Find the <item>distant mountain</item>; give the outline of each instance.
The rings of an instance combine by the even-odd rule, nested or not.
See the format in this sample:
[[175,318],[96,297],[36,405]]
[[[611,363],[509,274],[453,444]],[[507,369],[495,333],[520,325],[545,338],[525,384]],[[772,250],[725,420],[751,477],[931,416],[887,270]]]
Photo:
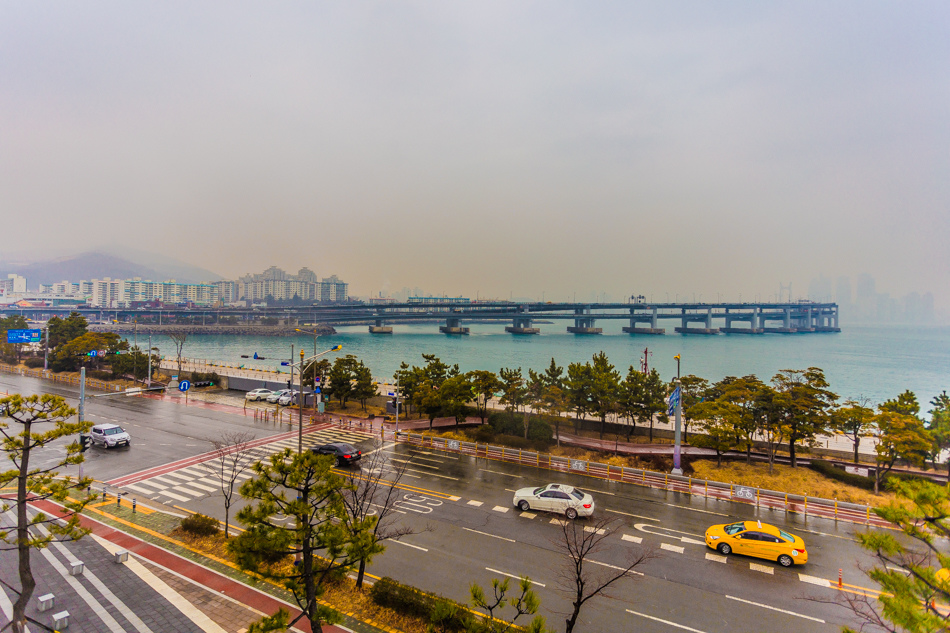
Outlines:
[[173,279],[181,283],[192,283],[221,280],[221,276],[213,272],[172,259],[146,253],[142,253],[135,257],[136,261],[111,254],[100,252],[88,252],[44,261],[22,263],[0,263],[0,277],[5,277],[7,273],[15,273],[27,278],[28,287],[35,290],[39,285],[63,281],[75,281],[109,277],[115,279],[130,279],[136,277],[157,281]]

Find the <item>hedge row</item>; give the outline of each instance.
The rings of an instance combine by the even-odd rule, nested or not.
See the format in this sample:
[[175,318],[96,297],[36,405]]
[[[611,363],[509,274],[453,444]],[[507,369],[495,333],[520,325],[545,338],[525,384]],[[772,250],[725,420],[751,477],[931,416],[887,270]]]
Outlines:
[[[809,462],[809,467],[819,473],[827,477],[843,483],[864,489],[873,491],[874,487],[874,477],[867,477],[847,472],[843,469],[836,467],[829,462],[821,460],[814,459]],[[911,481],[915,480],[926,481],[932,481],[927,478],[906,473],[892,472],[885,476],[882,486],[882,488],[887,488],[889,480],[896,480]]]
[[[489,424],[496,434],[524,438],[523,414],[504,411],[491,413],[488,419]],[[548,422],[536,416],[530,416],[527,439],[536,442],[544,443],[548,447],[553,441],[553,429]]]
[[407,616],[422,618],[432,623],[436,631],[457,632],[470,630],[473,623],[473,615],[458,603],[444,597],[422,591],[410,586],[402,584],[388,577],[383,577],[374,584],[370,592],[370,596],[374,603]]

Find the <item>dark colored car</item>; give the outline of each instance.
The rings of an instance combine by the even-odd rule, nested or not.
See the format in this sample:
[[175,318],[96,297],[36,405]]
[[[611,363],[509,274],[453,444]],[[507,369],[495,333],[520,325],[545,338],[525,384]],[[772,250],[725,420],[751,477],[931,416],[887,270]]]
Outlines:
[[354,446],[344,443],[332,443],[317,447],[310,448],[315,453],[322,455],[330,455],[335,457],[335,465],[350,464],[357,462],[361,459],[361,451]]

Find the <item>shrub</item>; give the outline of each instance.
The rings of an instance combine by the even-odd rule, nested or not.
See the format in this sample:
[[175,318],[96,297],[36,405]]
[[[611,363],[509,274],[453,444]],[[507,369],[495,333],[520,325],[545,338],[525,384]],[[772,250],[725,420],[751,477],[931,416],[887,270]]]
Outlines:
[[[492,413],[488,421],[494,432],[499,435],[511,436],[524,438],[523,414],[504,411]],[[529,420],[528,439],[534,441],[533,446],[538,446],[542,450],[550,445],[553,441],[553,430],[550,424],[537,416],[531,416]]]
[[836,467],[829,462],[817,459],[812,459],[809,464],[809,468],[831,479],[866,490],[874,490],[874,482],[872,478],[846,472],[842,469]]
[[386,576],[375,583],[370,591],[370,597],[375,604],[391,609],[405,615],[427,619],[437,625],[437,630],[450,631],[465,631],[472,622],[472,615],[457,603],[437,595],[428,593],[398,582]]
[[182,530],[191,534],[199,536],[212,536],[218,533],[220,529],[218,520],[212,517],[200,514],[195,514],[181,520],[180,526]]
[[91,370],[86,372],[87,377],[100,380],[112,380],[114,377],[112,371],[100,370]]
[[495,430],[489,425],[480,425],[473,431],[472,436],[474,441],[480,443],[489,443],[493,441],[495,437]]
[[28,368],[40,368],[44,366],[44,359],[36,357],[25,358],[24,363]]
[[191,382],[207,381],[211,381],[215,386],[219,385],[220,381],[220,376],[215,372],[201,373],[203,372],[193,372],[191,376]]

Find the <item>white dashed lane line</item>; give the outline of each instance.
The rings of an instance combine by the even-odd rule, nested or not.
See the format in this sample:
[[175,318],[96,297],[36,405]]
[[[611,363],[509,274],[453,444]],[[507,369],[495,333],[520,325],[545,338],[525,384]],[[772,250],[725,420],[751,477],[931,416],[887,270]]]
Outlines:
[[714,554],[708,551],[705,555],[705,559],[708,560],[724,564],[727,563],[727,558],[726,556]]
[[[522,577],[508,573],[491,568],[486,567],[485,569],[490,572],[503,575],[512,578],[519,579]],[[542,587],[546,587],[546,585],[542,583],[534,581],[529,579],[529,583]]]
[[666,625],[682,630],[688,631],[692,633],[705,633],[704,631],[680,624],[667,620],[628,609],[625,609],[628,613],[647,619],[665,624]]
[[[613,565],[594,560],[589,559],[587,562],[609,568],[622,571],[626,568]],[[640,572],[630,569],[626,573],[635,575],[644,576],[644,574]]]
[[726,598],[732,600],[782,613],[821,623],[826,623],[825,620],[818,618],[771,606],[727,595]]
[[488,469],[481,469],[480,467],[479,471],[502,475],[515,478],[524,478],[520,475],[516,475]]
[[680,546],[673,545],[666,543],[661,543],[660,547],[661,549],[681,554],[684,553],[684,547]]
[[474,533],[494,538],[514,543],[516,540],[489,533],[480,531],[465,527],[463,527],[464,530]]
[[622,540],[632,542],[638,544],[642,543],[643,539],[641,537],[624,534],[622,536]]
[[608,507],[605,511],[626,516],[652,521],[661,521],[656,518],[638,515],[624,512],[610,509]]
[[426,548],[408,543],[395,539],[390,542],[398,543],[397,544],[401,545],[426,552],[430,551]]
[[475,507],[479,507],[484,504],[483,503],[483,502],[475,500],[471,500],[467,502],[467,505],[470,505]]
[[532,519],[538,516],[534,513],[530,512],[521,512],[520,515],[522,517],[529,518],[527,519]]
[[772,567],[760,564],[754,563],[749,563],[750,570],[768,574],[770,575],[774,575],[774,570]]
[[510,510],[509,509],[508,507],[500,506],[493,506],[493,511],[502,513],[506,513]]

